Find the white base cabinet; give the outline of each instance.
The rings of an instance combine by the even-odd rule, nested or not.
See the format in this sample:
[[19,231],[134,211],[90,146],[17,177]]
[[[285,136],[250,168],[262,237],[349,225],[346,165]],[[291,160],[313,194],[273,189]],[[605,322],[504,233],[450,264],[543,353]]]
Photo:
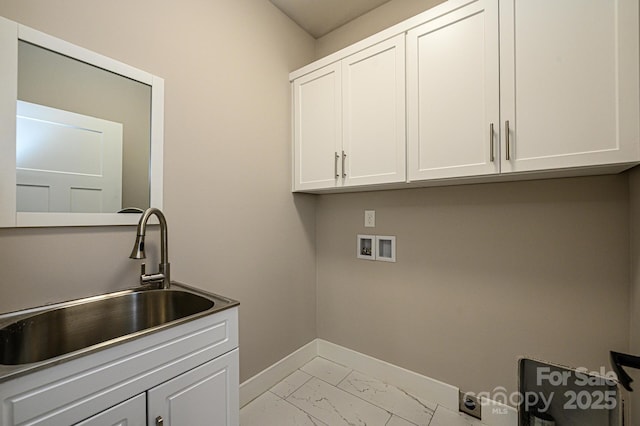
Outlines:
[[229,309],[160,331],[41,370],[0,382],[0,425],[5,426],[31,425],[62,426],[76,425],[87,426],[200,426],[239,426],[239,375],[237,306]]

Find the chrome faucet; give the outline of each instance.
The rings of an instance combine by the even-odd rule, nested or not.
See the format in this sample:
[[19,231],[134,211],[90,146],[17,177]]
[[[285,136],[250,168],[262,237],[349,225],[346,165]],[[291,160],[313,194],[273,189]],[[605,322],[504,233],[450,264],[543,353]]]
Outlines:
[[139,221],[137,228],[137,235],[134,247],[130,256],[131,259],[145,259],[146,257],[144,245],[145,239],[147,222],[152,215],[157,215],[160,224],[161,240],[161,256],[158,273],[150,274],[145,274],[145,264],[141,264],[140,284],[155,283],[161,283],[161,288],[168,289],[170,286],[170,265],[168,261],[168,247],[167,224],[163,213],[158,208],[149,208],[144,212]]

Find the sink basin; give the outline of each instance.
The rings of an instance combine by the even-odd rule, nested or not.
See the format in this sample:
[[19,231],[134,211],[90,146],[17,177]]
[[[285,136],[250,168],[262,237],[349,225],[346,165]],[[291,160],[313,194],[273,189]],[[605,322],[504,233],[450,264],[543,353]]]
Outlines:
[[223,305],[225,301],[203,296],[187,291],[168,289],[170,290],[155,290],[133,291],[109,295],[69,304],[22,318],[0,328],[0,365],[16,365],[39,362],[145,331],[173,323],[181,319],[208,312],[214,308],[217,302]]

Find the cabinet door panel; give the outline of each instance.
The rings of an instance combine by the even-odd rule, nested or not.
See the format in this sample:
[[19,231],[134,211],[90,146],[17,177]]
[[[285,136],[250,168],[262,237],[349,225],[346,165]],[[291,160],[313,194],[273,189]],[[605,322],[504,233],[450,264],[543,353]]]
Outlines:
[[347,157],[343,159],[345,173],[344,186],[398,182],[405,181],[405,91],[404,34],[348,57],[342,61],[344,121],[343,146]]
[[[408,32],[407,36],[408,172],[409,180],[415,180],[493,174],[499,172],[498,136],[499,126],[499,100],[498,13],[496,0],[476,1],[458,10],[446,14]],[[494,133],[490,132],[490,123],[494,124]]]
[[633,161],[638,160],[638,2],[633,0],[562,0],[501,0],[501,57],[503,122],[509,120],[511,144],[510,148],[511,158],[502,168],[506,171],[523,171],[585,166]]
[[294,190],[302,190],[331,188],[336,186],[338,182],[336,175],[337,164],[335,155],[341,151],[342,114],[341,103],[341,74],[340,64],[336,63],[328,66],[304,76],[294,81],[293,85],[294,109],[293,115],[294,125]]
[[175,378],[148,391],[148,426],[155,426],[157,417],[162,417],[164,426],[239,426],[239,396],[238,392],[239,374],[238,349],[232,351]]
[[76,424],[76,426],[144,426],[147,420],[146,411],[146,394],[139,395],[87,419],[81,422]]

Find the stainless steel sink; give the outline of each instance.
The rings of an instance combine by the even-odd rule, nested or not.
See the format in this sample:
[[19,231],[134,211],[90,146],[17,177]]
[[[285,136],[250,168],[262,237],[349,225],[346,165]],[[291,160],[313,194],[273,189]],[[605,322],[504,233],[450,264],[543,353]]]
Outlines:
[[15,370],[9,367],[35,363],[46,364],[46,360],[57,359],[57,363],[65,355],[72,357],[151,332],[204,316],[238,304],[238,302],[198,290],[176,282],[172,289],[137,289],[84,299],[41,308],[27,312],[0,315],[0,379],[4,370]]

